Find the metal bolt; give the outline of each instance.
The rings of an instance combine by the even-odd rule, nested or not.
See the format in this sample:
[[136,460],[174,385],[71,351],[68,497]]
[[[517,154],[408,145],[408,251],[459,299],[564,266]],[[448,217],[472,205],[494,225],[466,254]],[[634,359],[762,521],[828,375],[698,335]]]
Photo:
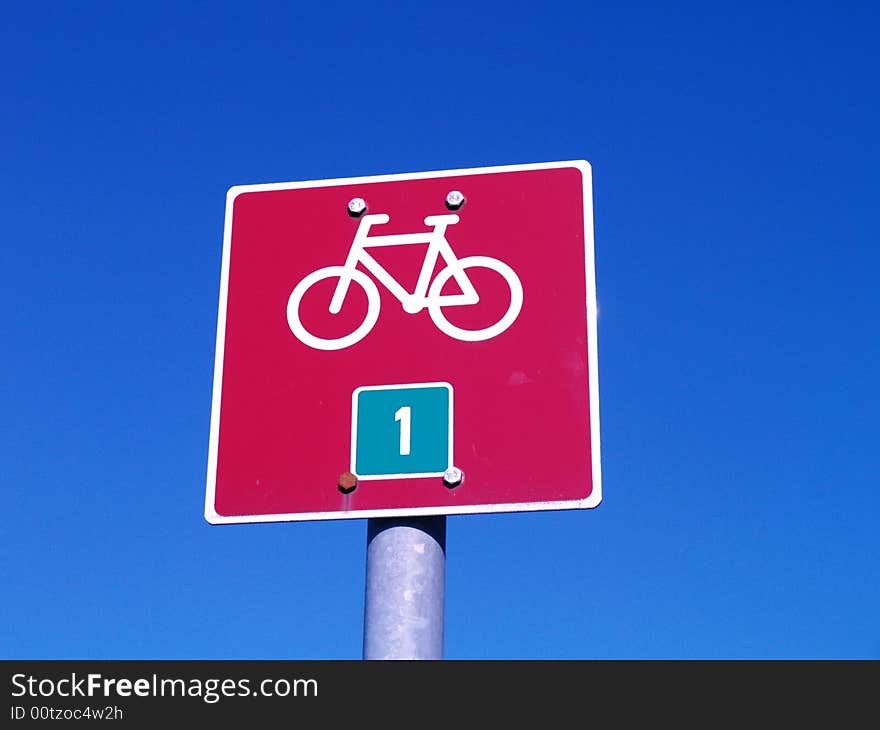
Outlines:
[[344,494],[348,494],[354,491],[357,487],[358,481],[355,475],[350,472],[343,472],[340,476],[338,482],[338,489]]
[[453,190],[448,193],[446,197],[446,207],[451,210],[456,210],[462,207],[465,202],[465,196],[459,190]]
[[367,207],[365,200],[361,198],[357,197],[350,200],[347,205],[348,213],[354,217],[359,217],[366,211]]
[[446,487],[451,488],[456,487],[462,483],[464,476],[463,472],[458,468],[454,466],[450,466],[444,473],[443,478],[443,482]]

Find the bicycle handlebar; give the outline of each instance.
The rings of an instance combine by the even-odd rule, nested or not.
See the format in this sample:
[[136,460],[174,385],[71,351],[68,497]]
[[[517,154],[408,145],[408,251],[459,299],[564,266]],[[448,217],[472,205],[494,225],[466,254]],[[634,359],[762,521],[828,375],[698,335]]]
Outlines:
[[457,214],[446,214],[442,215],[429,216],[424,219],[425,225],[434,226],[445,224],[446,225],[451,225],[459,222],[460,218]]

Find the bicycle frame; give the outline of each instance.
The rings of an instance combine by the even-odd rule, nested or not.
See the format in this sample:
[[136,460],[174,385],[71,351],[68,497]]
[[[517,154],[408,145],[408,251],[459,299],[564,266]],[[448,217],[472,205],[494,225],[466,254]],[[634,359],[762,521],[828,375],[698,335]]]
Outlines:
[[[460,221],[459,216],[454,214],[429,216],[423,222],[434,230],[421,233],[368,235],[372,226],[387,223],[391,218],[386,214],[372,214],[362,218],[343,267],[346,273],[341,276],[330,303],[329,311],[334,315],[340,312],[352,278],[350,273],[360,263],[400,301],[405,312],[415,314],[432,304],[442,302],[443,306],[476,304],[479,300],[479,296],[464,271],[458,264],[458,259],[446,238],[446,228]],[[385,268],[372,256],[368,253],[367,248],[417,244],[429,244],[415,288],[412,294],[403,288]],[[439,255],[445,260],[447,267],[454,267],[453,276],[461,290],[462,294],[428,296],[430,281]]]

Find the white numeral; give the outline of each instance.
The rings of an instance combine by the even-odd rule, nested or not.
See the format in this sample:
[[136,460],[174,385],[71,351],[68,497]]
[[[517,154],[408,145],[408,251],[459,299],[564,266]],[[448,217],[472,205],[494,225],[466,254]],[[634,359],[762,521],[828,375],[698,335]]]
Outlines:
[[401,456],[410,455],[411,411],[411,406],[402,406],[395,412],[395,421],[400,422],[400,445],[399,452]]

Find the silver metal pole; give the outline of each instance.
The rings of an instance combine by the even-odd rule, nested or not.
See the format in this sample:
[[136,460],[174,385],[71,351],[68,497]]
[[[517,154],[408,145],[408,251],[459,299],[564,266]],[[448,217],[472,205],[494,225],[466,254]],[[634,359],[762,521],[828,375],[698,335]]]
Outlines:
[[443,659],[446,516],[426,517],[382,518],[369,519],[367,530],[366,582],[363,659]]

